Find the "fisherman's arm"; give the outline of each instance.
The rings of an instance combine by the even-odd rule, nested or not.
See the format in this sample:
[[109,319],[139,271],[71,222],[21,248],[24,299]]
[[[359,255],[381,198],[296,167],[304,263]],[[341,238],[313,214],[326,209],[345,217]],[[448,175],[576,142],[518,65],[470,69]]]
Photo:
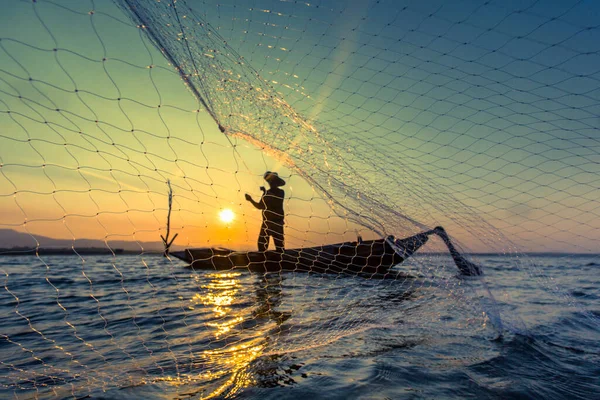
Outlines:
[[266,192],[264,187],[261,187],[262,192],[263,190],[263,195],[260,200],[260,201],[257,202],[253,200],[253,199],[249,194],[245,194],[245,196],[246,200],[252,203],[255,208],[260,209],[264,209],[266,208],[264,198]]

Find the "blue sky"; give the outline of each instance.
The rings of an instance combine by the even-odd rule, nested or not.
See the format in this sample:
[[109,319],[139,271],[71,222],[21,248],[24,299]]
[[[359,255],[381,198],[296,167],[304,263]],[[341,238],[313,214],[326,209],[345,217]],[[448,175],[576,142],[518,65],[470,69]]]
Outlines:
[[[166,2],[141,12],[168,46],[167,51],[185,71],[227,131],[225,136],[183,83],[175,70],[121,9],[109,1],[6,2],[1,22],[0,124],[3,128],[0,183],[4,226],[64,237],[115,236],[145,240],[157,236],[164,222],[166,179],[173,180],[180,209],[174,218],[189,244],[227,244],[252,247],[260,217],[243,202],[243,192],[257,195],[263,170],[277,169],[287,178],[289,239],[296,244],[351,238],[365,225],[364,234],[407,234],[426,226],[444,224],[466,247],[476,250],[502,250],[516,243],[527,250],[594,251],[600,237],[598,190],[600,90],[599,3],[589,1],[461,2],[322,2],[262,1],[178,2],[179,24]],[[233,208],[240,218],[226,227],[215,218],[220,208]]]

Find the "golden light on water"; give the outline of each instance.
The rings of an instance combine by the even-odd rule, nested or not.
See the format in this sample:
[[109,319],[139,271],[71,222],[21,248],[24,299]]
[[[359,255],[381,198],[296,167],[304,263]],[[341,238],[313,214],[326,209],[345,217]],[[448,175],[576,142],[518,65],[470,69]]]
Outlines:
[[174,386],[189,385],[195,388],[202,386],[201,397],[206,399],[220,397],[226,392],[230,395],[235,394],[241,389],[252,384],[254,379],[247,369],[255,359],[261,356],[266,345],[264,335],[251,336],[246,338],[230,342],[227,335],[240,335],[240,325],[249,318],[253,318],[251,313],[245,313],[234,305],[240,301],[240,291],[242,287],[241,272],[225,272],[223,273],[213,273],[202,276],[194,275],[193,278],[198,282],[200,289],[190,300],[193,309],[199,306],[204,306],[213,313],[212,318],[205,325],[215,341],[222,341],[223,346],[206,350],[196,354],[196,362],[203,366],[204,370],[197,374],[181,375],[168,381],[164,380]]
[[224,209],[219,212],[219,217],[222,222],[226,223],[230,223],[235,219],[235,215],[233,211],[230,209]]

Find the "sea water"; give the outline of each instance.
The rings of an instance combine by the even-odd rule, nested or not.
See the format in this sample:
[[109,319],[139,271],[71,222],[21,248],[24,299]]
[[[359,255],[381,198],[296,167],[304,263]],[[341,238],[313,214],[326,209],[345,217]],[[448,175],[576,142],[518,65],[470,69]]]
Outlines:
[[286,273],[265,275],[240,272],[221,273],[189,270],[183,263],[153,255],[134,256],[87,256],[84,261],[77,256],[0,257],[3,289],[0,296],[0,398],[61,398],[144,399],[222,397],[273,399],[289,398],[366,399],[401,398],[600,399],[600,265],[598,256],[566,255],[528,256],[532,269],[517,265],[514,259],[502,256],[479,256],[485,271],[484,284],[478,279],[447,278],[441,283],[424,276],[387,282],[350,277]]

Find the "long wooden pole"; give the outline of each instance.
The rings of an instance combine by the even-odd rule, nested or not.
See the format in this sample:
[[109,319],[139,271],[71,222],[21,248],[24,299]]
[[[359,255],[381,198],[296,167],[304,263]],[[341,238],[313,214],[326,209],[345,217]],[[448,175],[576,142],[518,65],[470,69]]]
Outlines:
[[170,225],[172,206],[173,193],[171,185],[170,180],[167,180],[167,184],[169,189],[168,196],[168,209],[167,220],[166,235],[161,237],[164,245],[164,249],[163,256],[168,257],[170,248],[178,234],[176,233],[169,242],[170,230]]

